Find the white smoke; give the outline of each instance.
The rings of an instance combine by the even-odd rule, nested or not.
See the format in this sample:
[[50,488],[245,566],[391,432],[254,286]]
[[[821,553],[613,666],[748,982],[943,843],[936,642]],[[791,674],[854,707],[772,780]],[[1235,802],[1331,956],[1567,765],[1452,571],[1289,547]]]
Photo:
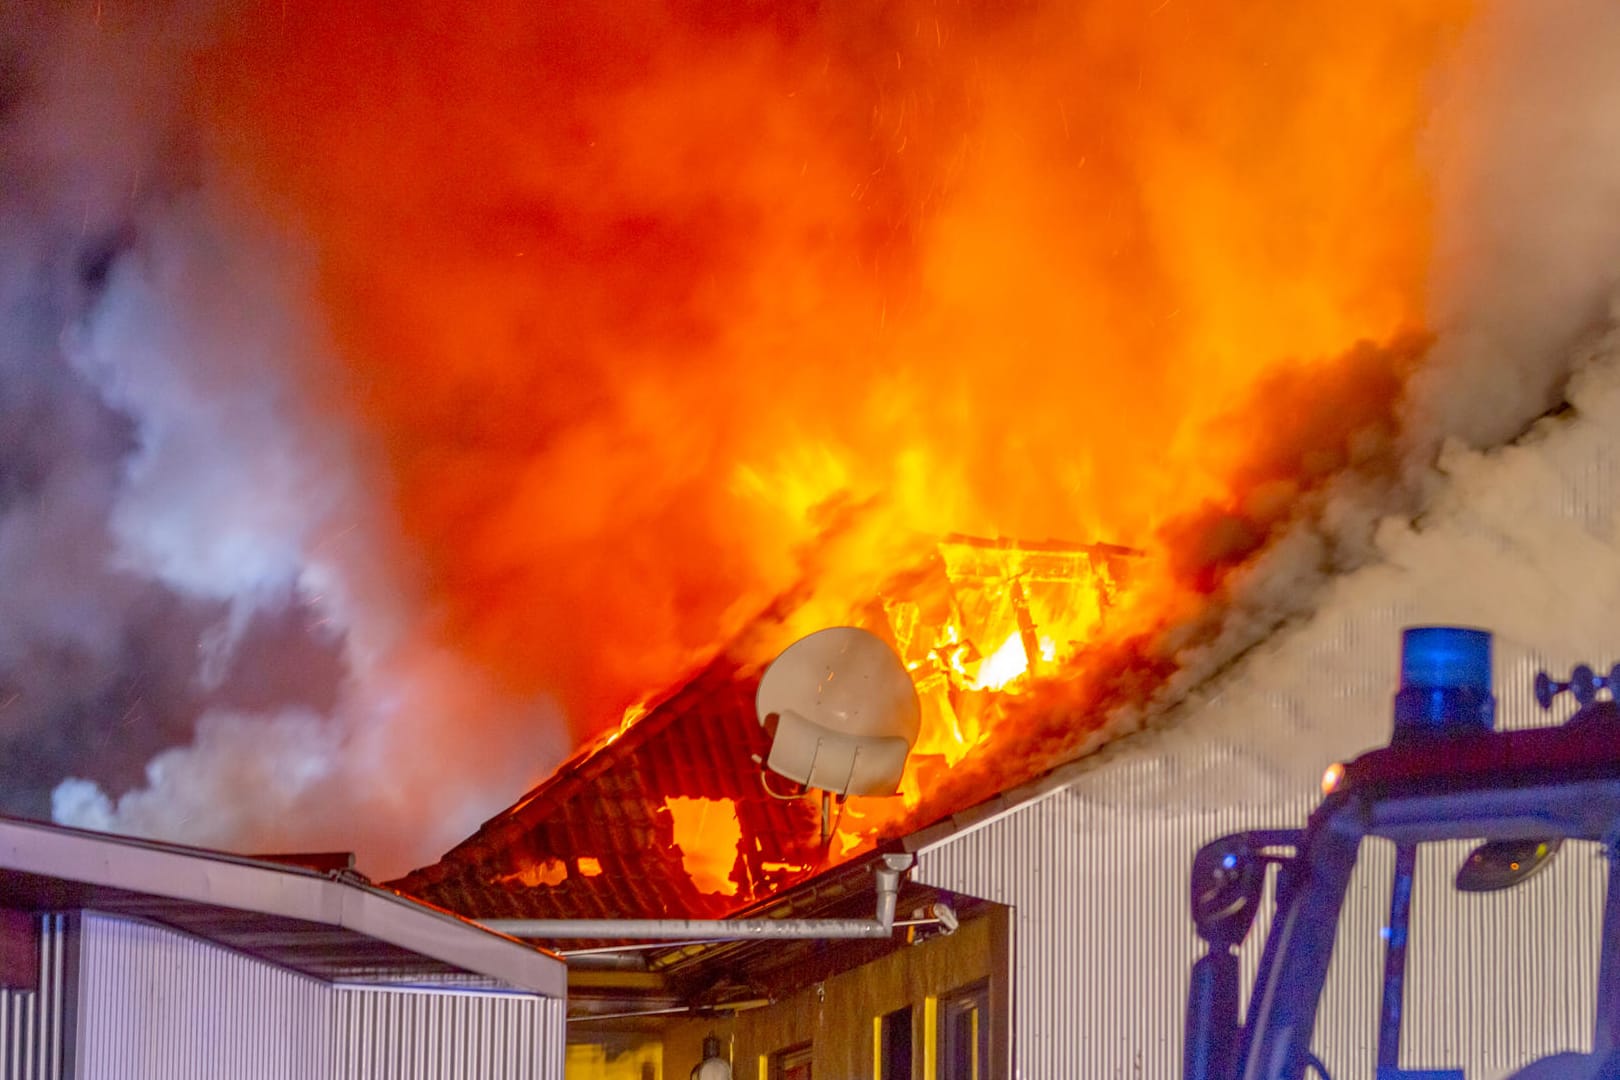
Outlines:
[[[1367,728],[1342,722],[1314,723],[1312,715],[1374,717],[1374,742],[1384,738],[1402,625],[1451,622],[1496,632],[1500,672],[1512,672],[1503,696],[1524,705],[1534,667],[1620,659],[1620,419],[1620,130],[1612,121],[1620,107],[1620,7],[1592,0],[1556,0],[1547,4],[1486,4],[1439,79],[1430,137],[1438,203],[1430,321],[1438,336],[1428,361],[1407,389],[1402,482],[1390,489],[1351,473],[1338,479],[1320,510],[1294,525],[1237,577],[1216,633],[1180,653],[1183,667],[1160,701],[1175,704],[1165,730],[1120,750],[1127,760],[1158,757],[1159,771],[1135,810],[1213,809],[1235,798],[1257,802],[1295,799],[1329,763],[1370,746]],[[1248,777],[1242,782],[1226,758],[1236,755]],[[1382,649],[1364,649],[1368,634],[1378,634]],[[1117,718],[1127,728],[1141,722],[1134,712]]]
[[[1620,599],[1620,445],[1620,337],[1620,131],[1611,120],[1620,108],[1620,8],[1594,0],[1557,0],[1548,4],[1485,4],[1436,79],[1435,104],[1426,138],[1435,173],[1437,231],[1429,297],[1436,343],[1403,398],[1403,454],[1394,479],[1352,469],[1300,506],[1296,520],[1228,581],[1224,602],[1165,636],[1179,666],[1150,707],[1125,706],[1112,718],[1112,731],[1132,731],[1157,709],[1170,709],[1155,725],[1196,717],[1187,730],[1118,748],[1126,761],[1160,753],[1171,766],[1146,798],[1169,811],[1191,799],[1207,809],[1232,796],[1232,769],[1202,759],[1240,752],[1254,770],[1249,792],[1255,799],[1295,792],[1328,762],[1360,749],[1308,724],[1311,697],[1325,685],[1356,686],[1371,716],[1386,716],[1400,626],[1417,622],[1460,622],[1495,629],[1507,653],[1599,659],[1620,653],[1610,613]],[[1378,670],[1337,670],[1332,641],[1372,624],[1389,638]],[[1208,771],[1215,788],[1185,783],[1186,773]]]
[[1614,58],[1620,49],[1620,7],[1597,0],[1548,0],[1532,4],[1503,2],[1483,5],[1453,60],[1441,75],[1429,143],[1435,186],[1437,229],[1431,277],[1430,325],[1440,336],[1426,370],[1417,377],[1409,404],[1408,429],[1421,453],[1448,436],[1475,446],[1496,445],[1520,432],[1529,418],[1556,404],[1579,337],[1601,324],[1620,273],[1620,89]]
[[105,291],[85,324],[70,336],[69,356],[109,405],[136,420],[136,450],[127,457],[111,525],[127,568],[161,579],[186,592],[245,607],[275,602],[299,586],[325,533],[358,527],[370,508],[353,453],[330,422],[323,423],[303,390],[326,352],[307,300],[292,283],[309,278],[296,248],[217,205],[207,188],[148,208],[133,224],[138,241],[111,266]]
[[[0,374],[4,420],[0,460],[31,498],[4,499],[7,512],[0,516],[0,580],[7,584],[6,618],[0,621],[0,670],[16,671],[40,641],[105,660],[120,649],[120,631],[142,591],[140,583],[103,573],[110,546],[100,524],[117,482],[114,463],[118,440],[96,395],[40,356],[50,351],[75,299],[59,280],[67,275],[38,253],[58,252],[78,238],[97,238],[114,228],[130,188],[161,134],[132,116],[128,101],[103,93],[119,80],[111,68],[88,68],[84,85],[53,84],[33,98],[0,101],[0,208],[5,226],[0,231]],[[88,58],[71,35],[1,37],[0,71],[10,68],[11,52],[33,47],[43,51],[40,72],[60,71]],[[136,80],[133,88],[148,100],[165,96],[162,87]],[[86,98],[104,98],[104,107],[86,108]]]
[[[312,261],[296,240],[244,207],[185,130],[176,109],[187,41],[208,27],[199,12],[177,8],[158,18],[110,10],[105,23],[67,16],[27,38],[51,58],[4,126],[7,173],[36,181],[38,204],[7,207],[23,238],[0,262],[17,311],[37,314],[38,340],[15,363],[36,366],[53,350],[68,361],[38,393],[51,404],[53,444],[31,443],[43,460],[37,490],[0,517],[0,564],[8,584],[7,619],[0,623],[0,660],[9,668],[46,640],[102,657],[112,673],[138,617],[120,611],[155,589],[187,611],[213,614],[187,625],[194,655],[169,659],[203,707],[188,744],[172,746],[149,760],[143,786],[112,794],[90,779],[65,779],[51,797],[53,816],[63,822],[242,849],[356,848],[367,871],[392,874],[438,855],[545,770],[565,748],[561,719],[546,701],[510,701],[478,671],[435,642],[407,554],[395,541],[385,477],[343,405],[340,372],[316,314]],[[291,607],[308,611],[344,671],[331,709],[207,707],[250,627]],[[87,246],[73,230],[101,242],[83,301],[26,304],[53,243],[73,253]],[[295,660],[261,652],[251,662],[272,667]],[[86,435],[100,432],[112,446],[94,455]]]
[[[335,366],[312,312],[307,261],[290,241],[237,212],[215,189],[205,186],[154,206],[135,220],[136,242],[112,267],[104,294],[69,346],[75,365],[135,427],[136,441],[109,516],[122,566],[180,592],[229,604],[226,632],[204,642],[227,656],[205,656],[200,676],[224,667],[238,630],[261,608],[281,606],[290,593],[321,615],[349,670],[331,717],[296,708],[266,715],[217,710],[202,717],[192,745],[168,750],[149,763],[146,786],[114,799],[82,780],[65,781],[52,800],[57,820],[208,844],[259,847],[359,847],[368,867],[393,872],[438,853],[470,830],[564,750],[554,711],[502,701],[477,672],[431,644],[403,557],[391,540],[382,471],[368,462],[336,402],[315,397],[313,388],[333,385]],[[480,720],[464,734],[449,720],[460,713]]]
[[[70,760],[117,781],[136,758],[188,733],[196,705],[183,685],[197,626],[217,614],[111,565],[116,544],[105,528],[131,429],[65,362],[59,349],[63,326],[79,317],[98,285],[107,253],[116,247],[128,209],[153,188],[173,182],[185,169],[184,155],[163,153],[171,132],[165,118],[175,98],[165,37],[134,32],[120,38],[123,49],[47,5],[7,9],[0,21],[0,524],[0,582],[6,587],[0,629],[0,770],[6,774],[4,806],[10,812],[43,813],[50,785]],[[159,723],[147,723],[148,707],[162,712]]]
[[1532,676],[1543,668],[1562,678],[1581,661],[1606,671],[1620,653],[1620,387],[1620,328],[1581,346],[1567,394],[1571,410],[1543,421],[1509,446],[1477,451],[1452,442],[1440,457],[1443,486],[1419,517],[1388,517],[1378,527],[1369,563],[1314,590],[1311,603],[1213,679],[1192,691],[1152,732],[1121,742],[1102,758],[1112,771],[1105,782],[1084,785],[1088,800],[1122,827],[1145,815],[1212,813],[1238,805],[1253,807],[1257,824],[1291,824],[1325,767],[1388,741],[1391,700],[1398,681],[1399,630],[1408,625],[1465,625],[1493,631],[1500,725],[1517,726],[1549,722],[1532,704]]

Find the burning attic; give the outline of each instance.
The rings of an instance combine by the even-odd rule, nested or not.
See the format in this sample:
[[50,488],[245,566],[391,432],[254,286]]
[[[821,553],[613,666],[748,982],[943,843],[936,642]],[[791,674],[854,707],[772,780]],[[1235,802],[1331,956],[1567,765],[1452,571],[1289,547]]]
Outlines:
[[[858,614],[858,621],[890,646],[904,664],[921,702],[921,722],[899,784],[898,797],[827,795],[768,777],[762,765],[772,751],[771,734],[756,715],[760,643],[780,639],[791,612],[767,611],[731,645],[674,690],[631,709],[620,725],[580,751],[545,781],[435,864],[402,878],[401,888],[477,918],[714,916],[763,900],[906,830],[939,818],[1056,764],[1073,743],[1053,747],[1050,760],[1025,762],[1023,776],[984,768],[1002,740],[1012,743],[1011,708],[1048,672],[1077,664],[1125,590],[1136,551],[1115,545],[1022,544],[956,535],[944,538],[918,566],[892,578]],[[959,767],[970,778],[946,787],[945,777]]]
[[[453,908],[478,903],[486,918],[653,917],[871,918],[873,864],[884,855],[912,858],[896,905],[906,932],[890,942],[664,944],[577,955],[573,1041],[580,1060],[629,1061],[653,1045],[675,1075],[699,1058],[702,1036],[719,1030],[741,1075],[778,1076],[813,1042],[819,1069],[838,1075],[913,1052],[945,1053],[944,1018],[960,1013],[986,1032],[985,1060],[1031,1078],[1141,1065],[1151,1075],[1170,1075],[1182,1049],[1155,1006],[1182,994],[1198,945],[1187,923],[1183,874],[1197,848],[1219,832],[1298,819],[1313,804],[1324,765],[1384,740],[1394,663],[1391,628],[1436,611],[1506,626],[1536,626],[1536,610],[1504,600],[1538,583],[1583,594],[1591,577],[1556,559],[1536,568],[1516,552],[1577,550],[1589,514],[1613,515],[1612,474],[1592,465],[1613,455],[1613,437],[1564,417],[1546,421],[1524,447],[1475,461],[1480,477],[1442,522],[1389,535],[1395,565],[1368,565],[1312,614],[1195,692],[1160,726],[1091,755],[1090,731],[1066,724],[1037,679],[1016,678],[999,692],[976,686],[978,672],[955,667],[949,647],[905,659],[944,685],[934,722],[988,715],[979,744],[1005,754],[1002,773],[977,773],[973,749],[920,786],[918,809],[882,818],[836,862],[859,802],[850,799],[833,845],[821,848],[814,802],[768,800],[754,760],[769,748],[751,708],[757,668],[728,652],[488,825],[440,863],[405,881]],[[646,810],[661,802],[714,808],[731,798],[741,849],[720,892],[701,889],[672,843],[678,825]],[[1319,1032],[1320,1054],[1336,1075],[1354,1075],[1370,1001],[1362,970],[1336,971]],[[1142,700],[1141,687],[1172,669],[1095,639],[1077,647],[1071,669],[1100,668],[1091,703]],[[1537,922],[1531,952],[1500,958],[1529,984],[1554,993],[1575,938],[1562,923]],[[512,891],[489,886],[540,847],[572,845],[582,865],[554,888]],[[1466,1059],[1481,1068],[1580,1043],[1580,1025],[1553,1019],[1532,1026],[1523,1043],[1475,1046]],[[1530,701],[1531,674],[1544,663],[1519,631],[1506,633],[1498,667],[1504,701]],[[679,796],[650,798],[660,777],[719,775],[714,758],[726,731],[752,739],[733,757],[728,790],[689,788]],[[773,825],[796,861],[749,860],[746,819],[792,809]],[[1591,865],[1562,862],[1547,886],[1578,905],[1602,880]],[[1466,990],[1470,1008],[1525,1033],[1483,976]],[[1096,609],[1111,618],[1130,602],[1132,555],[1105,549],[1098,558],[1122,558],[1111,599]],[[1420,1001],[1411,1006],[1431,1027],[1406,1043],[1424,1054],[1451,1038],[1446,1019]],[[641,837],[610,862],[588,850],[633,816]],[[1445,949],[1466,947],[1474,916],[1446,908]],[[1381,887],[1375,880],[1346,908],[1376,925]],[[1481,521],[1516,542],[1480,549],[1470,537]],[[880,631],[896,609],[894,591],[867,605]],[[1532,516],[1497,498],[1502,489],[1525,492]],[[951,583],[944,553],[919,579]],[[1021,621],[1009,602],[995,631],[1015,634]],[[1547,486],[1543,469],[1523,470],[1532,453],[1564,480]],[[1023,736],[1050,750],[1047,759],[1022,758]],[[1613,415],[1613,397],[1583,398],[1601,416]],[[1495,972],[1498,961],[1481,954],[1471,965]],[[934,622],[933,641],[957,644]],[[1143,965],[1143,941],[1162,952]],[[596,888],[588,902],[568,886]],[[945,934],[945,910],[960,928]],[[1503,724],[1526,722],[1510,709]]]
[[[984,1065],[1007,1048],[1007,914],[1004,907],[902,881],[914,861],[903,840],[922,821],[965,807],[932,797],[947,772],[993,750],[1007,720],[1006,702],[1030,691],[1043,672],[1075,664],[1127,587],[1134,551],[1114,545],[1021,544],[955,535],[943,539],[915,568],[893,577],[858,613],[869,630],[838,630],[873,642],[904,686],[915,725],[900,752],[905,771],[847,796],[808,765],[797,786],[769,776],[780,735],[752,648],[782,631],[786,612],[770,611],[682,686],[631,710],[619,725],[441,859],[393,886],[502,930],[549,942],[570,959],[572,1012],[581,1053],[630,1040],[649,1016],[744,1009],[794,1000],[816,980],[869,1009],[870,972],[885,971],[887,1010],[898,1015],[916,995],[980,985],[961,1005],[986,1040],[962,1050]],[[981,768],[977,785],[951,788],[956,797],[979,801],[1006,784],[1005,777]],[[615,938],[697,938],[630,948]],[[674,1056],[686,1052],[678,1031],[657,1036]],[[834,1047],[854,1042],[822,1039],[822,1069]],[[910,1053],[897,1042],[887,1051],[895,1062]]]

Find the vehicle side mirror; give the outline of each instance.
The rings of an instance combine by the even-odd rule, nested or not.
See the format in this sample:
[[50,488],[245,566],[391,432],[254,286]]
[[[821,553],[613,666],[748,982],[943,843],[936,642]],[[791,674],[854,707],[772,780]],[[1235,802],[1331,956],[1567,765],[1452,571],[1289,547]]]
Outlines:
[[1193,919],[1200,937],[1211,946],[1224,949],[1239,946],[1246,937],[1256,917],[1264,890],[1266,863],[1243,836],[1228,836],[1205,846],[1195,856],[1191,878],[1191,902]]
[[1562,845],[1562,838],[1543,839],[1486,841],[1472,851],[1458,870],[1455,884],[1458,891],[1475,893],[1500,891],[1516,886],[1546,866]]

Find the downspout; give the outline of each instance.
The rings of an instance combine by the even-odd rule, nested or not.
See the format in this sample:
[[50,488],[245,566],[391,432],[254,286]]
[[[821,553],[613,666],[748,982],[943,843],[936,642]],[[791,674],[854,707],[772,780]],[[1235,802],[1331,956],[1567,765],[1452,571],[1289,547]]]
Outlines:
[[915,857],[909,854],[884,854],[875,869],[876,911],[873,919],[771,919],[669,920],[564,920],[502,919],[480,920],[488,929],[514,937],[544,939],[664,940],[703,941],[793,939],[881,939],[893,935],[900,874],[911,867]]

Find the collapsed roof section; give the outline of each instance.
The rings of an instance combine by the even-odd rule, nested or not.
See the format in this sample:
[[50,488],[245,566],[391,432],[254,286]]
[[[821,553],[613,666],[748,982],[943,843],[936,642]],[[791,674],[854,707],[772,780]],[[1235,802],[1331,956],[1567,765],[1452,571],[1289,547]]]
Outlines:
[[764,779],[760,763],[770,751],[770,737],[757,721],[753,701],[763,665],[744,643],[780,637],[776,615],[763,616],[692,677],[574,755],[541,784],[435,863],[393,883],[398,889],[475,918],[713,918],[727,916],[805,880],[873,845],[963,809],[1072,756],[1073,740],[1053,744],[1050,758],[1023,755],[1016,770],[957,769],[967,758],[997,753],[997,725],[1038,676],[1061,672],[1103,630],[1137,551],[1113,545],[1026,544],[951,535],[917,566],[895,576],[852,620],[889,640],[914,677],[923,706],[923,730],[910,759],[900,797],[848,799],[825,822],[814,798],[782,797],[792,784]]
[[[433,865],[393,883],[401,890],[476,918],[716,918],[808,875],[821,864],[816,810],[806,800],[776,800],[764,789],[754,756],[768,753],[769,739],[754,719],[752,699],[758,676],[721,657],[630,725],[576,754],[548,779]],[[722,873],[697,881],[685,862],[699,860],[702,843],[704,824],[723,838],[729,835],[738,857]],[[677,816],[695,803],[700,816],[696,838],[677,834]]]

